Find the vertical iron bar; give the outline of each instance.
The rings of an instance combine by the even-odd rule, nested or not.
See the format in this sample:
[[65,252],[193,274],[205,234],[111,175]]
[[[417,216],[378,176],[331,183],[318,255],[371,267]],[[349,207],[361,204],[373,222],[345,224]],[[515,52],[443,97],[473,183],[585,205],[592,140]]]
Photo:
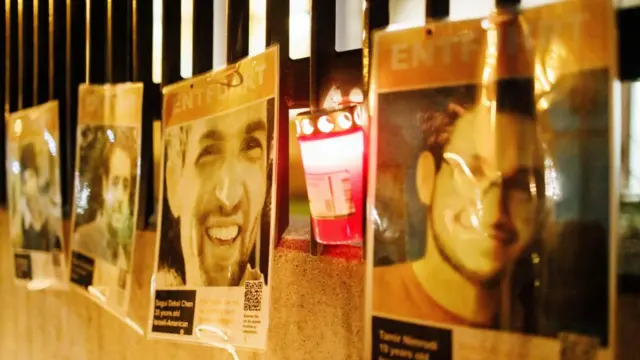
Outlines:
[[[426,19],[431,20],[436,20],[443,19],[448,17],[450,12],[450,0],[427,0],[426,5]],[[496,0],[496,3],[501,1],[500,0]]]
[[160,119],[161,99],[160,86],[152,82],[153,13],[154,15],[153,1],[143,1],[133,0],[133,38],[133,80],[144,82],[141,148],[141,184],[147,184],[140,188],[138,216],[137,223],[140,230],[156,226],[151,221],[156,210],[154,194],[154,181],[153,126],[154,120]]
[[[281,174],[276,191],[277,204],[280,204],[277,230],[279,240],[288,226],[289,220],[289,125],[288,111],[289,107],[286,99],[291,99],[292,81],[297,78],[292,77],[289,66],[289,29],[290,5],[289,0],[266,0],[266,46],[280,44],[279,64],[280,76],[280,95],[277,99],[279,108],[276,120],[279,128],[278,148],[282,150],[278,155],[279,160],[276,171]],[[269,262],[268,257],[260,258],[260,262]]]
[[228,0],[227,45],[227,55],[229,64],[234,63],[248,55],[249,45],[249,22],[250,0]]
[[23,8],[24,10],[23,1],[25,0],[18,0],[18,95],[17,93],[18,101],[18,109],[22,109],[23,105],[23,94],[24,88],[23,84],[24,76],[24,57],[23,20]]
[[107,28],[107,1],[103,0],[91,0],[90,13],[90,17],[88,21],[90,24],[89,44],[90,62],[89,66],[90,78],[92,83],[103,83],[107,81],[107,76],[111,75],[107,60],[107,56],[110,50]]
[[[106,81],[109,82],[113,82],[113,38],[112,29],[113,9],[113,5],[112,0],[107,0],[106,23],[106,65],[105,63]],[[125,26],[126,24],[126,17],[125,19]],[[122,17],[120,20],[122,21]]]
[[368,94],[370,80],[371,58],[373,49],[372,34],[374,30],[389,25],[389,0],[366,0],[365,8],[363,12],[363,26],[364,32],[362,53],[363,86],[363,94]]
[[22,81],[23,85],[22,90],[22,108],[27,108],[33,105],[33,83],[34,71],[33,64],[34,58],[33,54],[34,50],[33,44],[34,36],[33,32],[34,6],[33,0],[21,0],[22,4],[22,48],[22,70]]
[[54,51],[55,27],[54,4],[54,0],[48,0],[48,61],[49,65],[48,70],[48,89],[47,98],[50,100],[54,98],[54,82],[55,64]]
[[4,106],[4,113],[6,114],[10,112],[11,82],[11,35],[11,0],[5,0],[5,55],[4,59],[5,63]]
[[167,85],[175,82],[181,80],[180,71],[180,66],[181,56],[180,52],[181,46],[181,1],[171,0],[163,0],[163,36],[162,59],[162,86]]
[[205,72],[212,69],[213,61],[213,14],[214,8],[213,0],[194,0],[193,27],[193,75]]
[[91,52],[91,0],[86,0],[85,7],[85,79],[86,83],[90,83],[90,74]]
[[[139,81],[138,64],[138,0],[131,0],[131,21],[132,25],[131,34],[131,50],[132,52],[131,61],[132,81]],[[151,67],[151,62],[148,62],[148,67]],[[152,15],[152,9],[151,12]]]
[[32,21],[33,29],[32,27],[33,35],[33,54],[32,58],[33,60],[33,64],[32,105],[38,105],[38,99],[39,57],[39,53],[38,49],[39,45],[39,0],[33,0],[32,5]]
[[[107,14],[107,68],[109,73],[106,79],[107,82],[123,82],[132,80],[132,70],[131,56],[135,47],[131,44],[134,40],[132,29],[134,17],[132,10],[133,0],[119,1],[109,0],[110,5]],[[116,22],[114,27],[114,21]]]

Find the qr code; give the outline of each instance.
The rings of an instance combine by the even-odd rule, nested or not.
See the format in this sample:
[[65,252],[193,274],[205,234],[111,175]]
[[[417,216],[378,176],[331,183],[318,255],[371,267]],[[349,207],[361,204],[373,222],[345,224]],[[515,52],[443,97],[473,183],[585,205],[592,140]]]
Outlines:
[[559,337],[561,345],[561,360],[594,360],[596,359],[599,343],[598,339],[594,337],[564,332],[559,334]]
[[244,311],[261,311],[262,300],[263,286],[264,285],[262,281],[248,281],[245,283],[244,304]]

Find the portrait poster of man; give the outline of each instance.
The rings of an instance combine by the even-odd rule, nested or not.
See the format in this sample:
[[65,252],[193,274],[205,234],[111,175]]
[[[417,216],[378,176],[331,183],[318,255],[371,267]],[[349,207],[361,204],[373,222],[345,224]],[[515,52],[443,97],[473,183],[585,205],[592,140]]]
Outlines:
[[74,204],[72,233],[71,282],[96,295],[106,305],[121,312],[126,311],[130,279],[131,261],[134,245],[138,200],[142,89],[142,84],[110,84],[106,85],[81,85],[79,91],[79,103]]
[[[151,303],[149,336],[187,341],[216,342],[241,347],[265,349],[267,336],[271,255],[275,236],[277,166],[277,125],[276,121],[279,77],[278,70],[278,47],[270,47],[264,53],[250,57],[226,68],[172,85],[164,91],[163,121],[165,125],[162,162],[161,217],[157,232],[158,242],[154,297]],[[221,330],[228,339],[224,341],[210,329]]]
[[[609,259],[612,254],[610,218],[616,215],[609,202],[611,190],[610,130],[612,77],[607,33],[612,25],[604,1],[585,6],[575,2],[538,7],[488,25],[480,20],[431,24],[428,33],[425,28],[380,32],[375,37],[373,64],[371,169],[368,200],[375,215],[368,220],[369,249],[367,276],[367,357],[396,359],[408,354],[415,358],[444,359],[498,358],[519,359],[560,359],[575,348],[592,347],[590,352],[608,360],[611,355],[612,272]],[[541,21],[569,13],[590,21],[579,22],[578,30],[559,21],[551,32],[541,31]],[[518,39],[512,59],[502,53],[510,50],[503,39]],[[451,57],[432,51],[449,40]],[[558,56],[558,46],[566,47],[565,58],[548,60],[549,53]],[[599,36],[587,36],[595,26],[603,31]],[[590,38],[589,45],[577,40]]]
[[6,121],[7,147],[7,185],[10,238],[14,251],[15,275],[17,280],[39,282],[38,288],[65,284],[64,239],[62,231],[60,176],[58,136],[59,130],[58,113],[59,109],[57,101],[50,101],[46,103],[9,114]]

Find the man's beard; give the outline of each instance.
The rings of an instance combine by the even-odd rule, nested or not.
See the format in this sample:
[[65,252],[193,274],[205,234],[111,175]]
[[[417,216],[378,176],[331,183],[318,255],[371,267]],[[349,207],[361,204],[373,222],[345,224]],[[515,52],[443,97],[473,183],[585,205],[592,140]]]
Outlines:
[[[205,242],[210,240],[203,237],[197,246],[196,252],[199,264],[201,278],[204,286],[239,286],[245,274],[252,251],[251,249],[245,251],[244,244],[240,244],[238,260],[233,262],[229,265],[225,266],[221,266],[213,271],[209,265],[207,272],[207,267],[203,260],[204,256],[204,251],[203,247]],[[252,244],[251,248],[255,248],[255,241],[260,241],[257,238],[260,221],[256,220],[250,230],[247,234],[240,234],[245,238],[241,239],[236,239],[236,241],[244,241],[245,243]],[[225,274],[227,275],[218,276],[220,274]],[[210,271],[214,275],[209,275]]]
[[501,270],[488,277],[482,275],[474,271],[469,269],[449,255],[434,225],[432,207],[430,207],[428,212],[429,216],[429,224],[427,231],[432,233],[431,239],[433,239],[435,245],[436,251],[438,251],[442,259],[457,272],[468,281],[481,287],[489,289],[495,288],[500,285],[505,271]]

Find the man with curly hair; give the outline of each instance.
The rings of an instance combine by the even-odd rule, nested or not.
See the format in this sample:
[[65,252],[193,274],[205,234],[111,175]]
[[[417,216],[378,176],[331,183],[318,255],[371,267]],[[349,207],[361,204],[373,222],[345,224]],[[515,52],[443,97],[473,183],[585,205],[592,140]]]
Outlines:
[[89,255],[98,257],[112,264],[125,268],[129,262],[132,231],[132,216],[130,202],[132,188],[136,185],[133,183],[132,170],[135,162],[134,156],[123,144],[116,142],[109,142],[104,152],[101,181],[102,187],[102,206],[94,221],[79,227],[75,233],[76,248]]
[[421,115],[425,146],[417,162],[415,183],[420,201],[427,207],[426,254],[416,261],[374,268],[373,277],[374,289],[373,312],[414,320],[480,327],[496,327],[501,309],[501,286],[508,281],[516,262],[524,256],[536,237],[544,206],[543,149],[537,134],[535,122],[530,116],[521,115],[516,111],[500,111],[480,105],[468,111],[452,105],[447,111]]
[[[173,219],[177,220],[175,225],[162,231],[161,238],[157,286],[238,286],[248,280],[260,280],[264,278],[259,270],[251,267],[250,260],[260,236],[261,221],[268,188],[268,146],[267,102],[259,102],[222,115],[192,122],[179,128],[175,127],[167,129],[164,172],[165,182],[164,194],[166,201],[163,210],[163,224]],[[182,264],[177,265],[171,261],[178,257],[183,258]],[[164,251],[173,241],[177,245],[168,251]],[[173,239],[171,232],[176,233],[178,239]]]

